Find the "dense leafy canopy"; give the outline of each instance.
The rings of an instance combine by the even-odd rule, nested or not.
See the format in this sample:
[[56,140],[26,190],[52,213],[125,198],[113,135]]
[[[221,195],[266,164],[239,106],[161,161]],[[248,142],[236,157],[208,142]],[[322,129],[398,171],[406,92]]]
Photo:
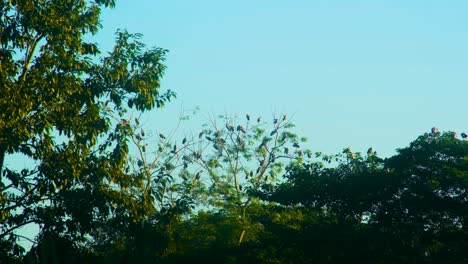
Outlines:
[[[99,17],[102,6],[113,6],[115,1],[1,1],[0,6],[0,169],[1,176],[0,187],[0,242],[14,244],[18,237],[17,229],[32,223],[40,226],[40,235],[66,237],[76,244],[110,217],[126,217],[133,220],[143,217],[148,209],[141,192],[142,178],[124,171],[128,163],[128,140],[132,130],[126,122],[117,122],[130,111],[142,111],[162,106],[174,95],[169,91],[161,94],[159,87],[164,68],[163,62],[166,50],[158,48],[148,49],[139,41],[140,35],[117,31],[115,48],[106,56],[101,56],[96,44],[84,40],[99,30]],[[2,253],[19,255],[21,249],[15,246]],[[30,166],[22,166],[14,161],[20,158],[27,161]]]
[[[468,142],[464,133],[459,140],[454,132],[441,133],[436,129],[419,137],[392,157],[383,159],[371,148],[364,156],[347,149],[336,155],[325,155],[301,148],[306,139],[297,136],[287,115],[273,117],[272,122],[264,122],[261,117],[232,118],[228,117],[211,118],[201,131],[178,138],[178,133],[153,133],[140,122],[142,112],[164,106],[174,95],[171,91],[161,92],[160,83],[164,70],[165,49],[147,48],[141,41],[141,35],[118,30],[114,48],[106,55],[101,55],[97,44],[87,41],[98,31],[101,8],[115,6],[114,0],[54,0],[0,1],[0,263],[253,263],[467,263],[468,259],[464,251],[468,246]],[[37,235],[21,231],[26,225],[38,228]],[[31,241],[31,248],[23,248],[25,239]],[[169,128],[158,127],[159,132]]]

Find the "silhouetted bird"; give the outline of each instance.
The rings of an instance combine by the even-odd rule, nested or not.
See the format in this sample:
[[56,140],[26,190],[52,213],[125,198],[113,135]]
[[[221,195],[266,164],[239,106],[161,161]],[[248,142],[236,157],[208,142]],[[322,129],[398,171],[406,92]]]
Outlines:
[[203,134],[203,132],[200,132],[198,136],[200,140],[202,138]]
[[283,117],[283,121],[286,121],[288,117],[289,116],[285,115]]
[[278,123],[278,119],[276,118],[274,118],[273,122],[274,124]]
[[142,128],[141,130],[141,134],[144,138],[145,134],[145,132]]
[[184,146],[187,142],[187,138],[185,136],[183,140],[182,139],[182,143]]
[[234,132],[234,127],[228,123],[226,123],[226,126],[227,130],[232,132],[233,130]]
[[468,138],[468,135],[467,134],[463,132],[462,134],[461,132],[461,137],[464,139]]
[[136,136],[135,136],[138,141],[141,141],[143,138],[139,135],[141,134],[136,134]]
[[369,156],[374,154],[374,151],[372,147],[368,149],[367,152],[367,153]]
[[247,121],[250,121],[250,115],[248,114],[246,114],[246,117]]
[[240,125],[237,126],[237,131],[242,131],[240,132],[246,133],[246,129]]
[[159,137],[162,139],[166,139],[166,137],[161,133],[160,132]]
[[258,117],[257,121],[258,123],[262,122],[262,117]]

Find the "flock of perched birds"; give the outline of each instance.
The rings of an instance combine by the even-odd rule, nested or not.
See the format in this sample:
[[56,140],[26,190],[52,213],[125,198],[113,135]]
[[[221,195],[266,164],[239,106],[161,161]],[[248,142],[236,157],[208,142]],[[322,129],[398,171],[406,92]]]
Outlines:
[[[431,133],[434,134],[439,132],[439,129],[437,127],[433,127],[431,130]],[[468,138],[468,134],[467,134],[463,132],[461,134],[462,139],[466,139]],[[457,133],[453,133],[454,138],[457,138]]]

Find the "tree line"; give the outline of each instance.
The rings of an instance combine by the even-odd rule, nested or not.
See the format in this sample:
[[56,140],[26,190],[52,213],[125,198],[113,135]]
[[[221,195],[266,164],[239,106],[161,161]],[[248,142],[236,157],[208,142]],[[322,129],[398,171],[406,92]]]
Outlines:
[[[392,157],[382,158],[371,148],[365,153],[354,152],[349,148],[338,154],[330,155],[305,149],[306,138],[297,135],[289,117],[285,115],[269,118],[247,115],[241,118],[228,117],[210,118],[204,128],[180,139],[176,133],[156,133],[143,125],[141,119],[144,112],[163,107],[175,97],[175,93],[159,86],[164,73],[166,49],[148,47],[141,41],[142,35],[120,30],[116,33],[115,46],[108,54],[102,55],[97,44],[87,40],[100,29],[99,19],[102,8],[113,8],[116,2],[111,0],[75,0],[27,1],[13,0],[0,2],[0,263],[184,263],[188,262],[233,263],[466,263],[468,207],[468,145],[465,133],[441,132],[435,129],[418,137]],[[21,230],[30,225],[39,229],[38,234],[31,235]],[[24,240],[32,245],[26,249]]]

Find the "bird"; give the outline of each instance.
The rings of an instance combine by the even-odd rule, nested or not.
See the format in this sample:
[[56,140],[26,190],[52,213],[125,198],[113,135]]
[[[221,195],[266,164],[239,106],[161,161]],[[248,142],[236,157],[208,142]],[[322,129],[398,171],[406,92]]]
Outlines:
[[141,130],[141,134],[144,138],[145,134],[145,132],[142,128]]
[[250,121],[250,115],[248,114],[246,114],[246,117],[247,121]]
[[161,133],[160,132],[159,137],[162,139],[166,139],[166,137]]
[[228,123],[226,123],[226,126],[227,130],[232,132],[233,130],[234,132],[234,127]]
[[438,128],[434,127],[432,127],[431,132],[433,134],[434,134],[439,132]]
[[185,136],[182,141],[182,143],[184,146],[187,142],[187,138]]
[[128,125],[129,123],[130,122],[126,119],[121,119],[120,124],[122,126]]
[[273,122],[274,124],[278,123],[278,118],[274,118]]
[[237,126],[237,131],[242,131],[240,132],[246,133],[246,129],[240,125]]
[[461,135],[462,138],[464,139],[468,138],[468,135],[466,133],[462,132]]
[[176,142],[173,147],[173,153],[177,152],[177,148],[178,149]]
[[262,122],[262,117],[258,117],[257,121],[258,123]]
[[196,175],[195,179],[198,181],[199,180],[200,180],[202,173],[202,171],[199,171]]
[[201,132],[200,132],[198,136],[199,138],[200,139],[201,139],[203,135],[203,131]]
[[367,150],[367,154],[370,156],[374,154],[374,151],[372,147],[371,147]]
[[283,121],[286,121],[288,117],[289,116],[285,115],[283,117]]
[[143,166],[143,161],[142,160],[138,160],[137,163],[138,166],[141,167]]
[[289,153],[289,148],[285,147],[284,149],[284,153],[287,154]]

